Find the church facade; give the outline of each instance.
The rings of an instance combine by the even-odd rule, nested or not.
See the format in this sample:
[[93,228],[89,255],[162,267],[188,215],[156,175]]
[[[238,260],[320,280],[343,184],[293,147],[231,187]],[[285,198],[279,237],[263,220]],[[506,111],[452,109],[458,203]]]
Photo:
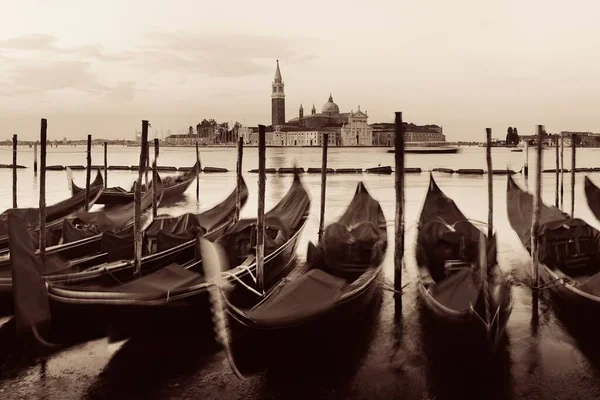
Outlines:
[[[319,112],[313,104],[309,114],[305,114],[303,104],[299,105],[298,116],[286,121],[285,116],[285,87],[278,60],[272,85],[271,98],[271,126],[266,127],[266,146],[284,146],[321,147],[324,134],[328,133],[328,146],[393,146],[393,124],[385,123],[368,125],[368,111],[362,111],[360,107],[349,112],[340,112],[340,108],[335,102],[331,93]],[[441,128],[435,125],[429,125],[421,127],[405,123],[405,141],[446,141]],[[258,127],[241,127],[237,133],[244,138],[244,143],[250,145],[258,145]]]

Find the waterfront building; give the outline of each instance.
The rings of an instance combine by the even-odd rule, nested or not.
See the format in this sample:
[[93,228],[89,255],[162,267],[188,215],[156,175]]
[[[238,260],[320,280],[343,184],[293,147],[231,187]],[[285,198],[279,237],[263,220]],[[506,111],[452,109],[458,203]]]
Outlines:
[[[404,142],[410,144],[427,143],[429,144],[446,142],[446,138],[443,132],[443,128],[436,125],[425,125],[421,126],[404,122]],[[373,146],[381,146],[390,147],[394,146],[395,130],[395,123],[374,123],[372,126]]]

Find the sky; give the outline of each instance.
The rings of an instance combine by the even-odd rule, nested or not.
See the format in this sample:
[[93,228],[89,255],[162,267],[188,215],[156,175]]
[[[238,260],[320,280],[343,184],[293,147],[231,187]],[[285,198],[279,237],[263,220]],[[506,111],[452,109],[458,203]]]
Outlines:
[[207,118],[253,125],[271,123],[271,86],[278,58],[285,84],[287,120],[297,116],[300,103],[308,113],[314,103],[318,112],[331,94],[343,113],[360,108],[369,114],[369,123],[394,121],[394,111],[402,111],[405,122],[442,125],[448,140],[485,141],[485,127],[493,128],[493,137],[505,138],[508,126],[516,126],[521,134],[531,134],[540,123],[551,133],[563,130],[600,132],[600,23],[600,4],[594,1],[514,0],[429,0],[311,1],[292,2],[264,0],[196,1],[179,0],[73,1],[0,0],[0,141],[17,134],[23,141],[39,138],[40,118],[47,118],[49,139],[85,138],[88,133],[97,138],[133,138],[143,119],[151,121],[151,135],[170,130],[174,133]]

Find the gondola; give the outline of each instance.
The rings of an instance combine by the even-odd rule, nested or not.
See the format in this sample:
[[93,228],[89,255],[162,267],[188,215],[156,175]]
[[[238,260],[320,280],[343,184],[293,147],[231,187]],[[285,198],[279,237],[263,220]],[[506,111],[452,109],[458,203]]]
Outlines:
[[587,175],[585,178],[584,188],[586,199],[588,206],[594,215],[596,219],[600,220],[600,190],[591,180]]
[[[208,289],[213,285],[204,279],[201,259],[196,248],[202,235],[197,240],[179,245],[165,253],[158,253],[143,259],[141,267],[141,278],[135,275],[131,262],[126,268],[107,265],[102,267],[103,273],[92,278],[48,282],[45,291],[54,320],[70,322],[70,315],[92,314],[94,310],[102,310],[100,315],[106,318],[117,317],[131,324],[138,317],[151,310],[150,315],[155,316],[157,312],[170,312],[173,308],[201,306],[207,312]],[[291,268],[298,240],[308,217],[310,205],[308,194],[296,174],[291,188],[283,198],[266,216],[267,235],[265,255],[265,284],[268,285]],[[243,262],[222,274],[234,287],[248,285],[255,274],[256,266],[253,255],[252,239],[255,235],[256,220],[241,220],[226,230],[221,237],[234,251],[231,259],[245,258]],[[12,267],[22,269],[19,277],[24,277],[33,286],[40,286],[34,277],[26,278],[27,274],[36,274],[40,262],[24,244],[28,240],[17,240],[26,233],[17,219],[11,219],[11,235],[19,255],[11,258]],[[17,308],[35,313],[36,305],[30,307],[31,301],[24,297]],[[216,240],[220,234],[214,232],[203,235],[210,240]],[[26,321],[29,314],[23,312],[19,318]]]
[[[163,200],[172,199],[181,196],[190,186],[196,177],[201,171],[201,165],[197,161],[196,164],[183,174],[175,177],[167,177],[163,179],[164,189]],[[134,194],[133,186],[129,191],[121,187],[106,188],[95,203],[109,205],[118,205],[127,204],[133,201]],[[71,184],[73,195],[85,191],[85,188],[78,187],[73,180]],[[146,189],[142,186],[142,190]]]
[[318,328],[332,320],[339,321],[356,319],[363,308],[368,305],[378,285],[383,261],[387,248],[387,235],[386,220],[379,203],[371,197],[361,181],[357,187],[353,198],[345,212],[338,221],[328,226],[316,247],[310,244],[306,264],[298,267],[302,272],[295,280],[284,279],[263,299],[256,305],[249,309],[240,308],[226,297],[227,312],[243,325],[256,329],[285,330],[301,327]]
[[[132,267],[131,260],[134,248],[132,232],[127,232],[124,236],[122,231],[116,234],[108,232],[47,248],[46,252],[47,262],[43,265],[42,276],[47,282],[60,281],[76,281],[94,278],[111,271],[129,271]],[[185,214],[177,217],[161,216],[154,219],[144,231],[143,264],[160,264],[161,260],[169,259],[180,254],[193,254],[194,239],[200,233],[216,237],[220,236],[234,221],[236,202],[236,189],[226,199],[212,208],[199,214]],[[9,257],[0,258],[0,293],[12,293],[13,284]],[[240,195],[241,207],[246,204],[248,193],[245,181],[241,178],[240,187]]]
[[[539,269],[540,287],[551,291],[563,300],[564,304],[574,306],[578,309],[600,310],[600,264],[599,260],[600,232],[579,218],[573,218],[556,207],[546,205],[542,203],[540,212],[539,229]],[[507,207],[509,223],[525,247],[531,252],[531,239],[533,196],[520,188],[509,175],[507,186]],[[594,198],[590,197],[588,201]]]
[[[46,241],[47,245],[52,245],[57,244],[62,234],[62,224],[64,219],[85,208],[85,191],[78,193],[67,199],[46,207],[46,233],[47,237]],[[0,254],[4,254],[8,252],[8,214],[18,215],[25,221],[29,228],[35,236],[39,235],[39,208],[18,208],[16,209],[8,209],[0,215]],[[99,170],[95,179],[90,185],[89,198],[89,204],[90,208],[95,203],[102,192],[104,183]]]
[[494,351],[504,335],[507,321],[512,309],[512,296],[510,287],[497,264],[496,255],[496,239],[495,235],[488,241],[484,233],[466,218],[453,201],[444,194],[430,174],[430,183],[419,221],[416,249],[416,257],[420,272],[418,287],[424,305],[436,321],[440,321],[451,331],[460,332],[482,342],[487,343]]

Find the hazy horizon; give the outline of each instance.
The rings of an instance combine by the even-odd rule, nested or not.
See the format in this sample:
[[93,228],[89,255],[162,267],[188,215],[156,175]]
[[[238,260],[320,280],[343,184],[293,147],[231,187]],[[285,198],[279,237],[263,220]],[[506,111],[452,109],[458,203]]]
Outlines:
[[403,111],[405,122],[442,125],[448,140],[485,140],[485,127],[492,127],[494,137],[503,139],[509,126],[516,126],[521,134],[532,134],[536,124],[544,124],[549,132],[564,130],[600,132],[600,122],[594,117],[599,101],[600,76],[594,71],[599,57],[600,28],[595,21],[598,5],[588,0],[563,3],[534,0],[524,3],[513,0],[491,5],[472,0],[445,2],[376,1],[365,3],[307,1],[289,6],[273,1],[204,4],[181,0],[166,7],[165,2],[136,0],[125,3],[110,1],[99,3],[56,0],[50,4],[22,1],[3,8],[0,38],[0,140],[9,139],[15,132],[24,141],[38,138],[40,118],[47,118],[50,139],[79,139],[90,133],[95,137],[133,139],[135,130],[141,129],[141,119],[148,119],[157,132],[184,129],[206,118],[252,125],[271,123],[270,92],[277,58],[280,62],[286,92],[286,120],[297,116],[300,103],[308,113],[313,103],[319,112],[331,92],[342,113],[360,108],[369,112],[369,122],[393,122],[395,111]]

